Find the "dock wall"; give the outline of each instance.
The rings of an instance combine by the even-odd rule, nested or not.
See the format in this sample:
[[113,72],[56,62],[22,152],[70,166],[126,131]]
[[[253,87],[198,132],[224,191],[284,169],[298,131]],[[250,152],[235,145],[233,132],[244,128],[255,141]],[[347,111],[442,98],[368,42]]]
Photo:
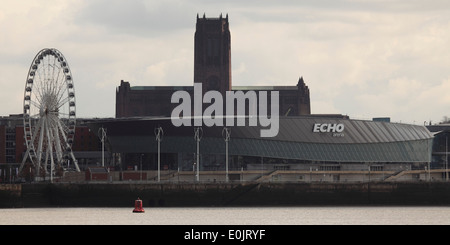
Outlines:
[[135,199],[139,197],[143,200],[146,207],[187,207],[200,206],[204,207],[219,206],[295,206],[318,205],[450,205],[450,183],[442,182],[381,183],[249,183],[194,183],[175,183],[159,184],[121,183],[71,184],[67,183],[49,184],[14,184],[0,185],[0,208],[21,207],[132,207]]

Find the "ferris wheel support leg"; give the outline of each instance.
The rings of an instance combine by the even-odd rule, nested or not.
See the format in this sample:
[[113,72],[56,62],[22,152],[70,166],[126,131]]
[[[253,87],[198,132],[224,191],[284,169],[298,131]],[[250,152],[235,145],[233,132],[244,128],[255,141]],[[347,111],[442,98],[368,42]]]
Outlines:
[[54,162],[53,153],[52,149],[50,147],[50,182],[53,183],[54,165],[55,166]]
[[[33,165],[35,164],[33,159],[31,155],[30,154],[30,150],[33,149],[31,145],[27,143],[27,149],[22,161],[22,162],[19,168],[19,173],[21,172],[25,163],[29,156],[31,162]],[[43,125],[44,121],[44,119],[40,119],[33,133],[31,140],[31,142],[33,142],[36,136],[37,130]],[[41,132],[40,141],[41,142],[42,142],[43,132]],[[25,131],[24,133],[24,137],[28,137],[25,135],[27,135]],[[39,144],[42,145],[42,144],[43,143]],[[39,160],[40,162],[40,157]]]
[[50,180],[52,183],[53,179],[54,162],[53,153],[53,149],[52,142],[50,136],[49,128],[47,126],[46,128],[47,134],[48,146],[51,164],[50,167]]
[[[45,159],[45,163],[43,168],[46,174],[47,172],[47,166],[49,154],[49,148],[47,148],[46,153]],[[40,165],[42,164],[39,162],[36,167],[36,171],[39,171],[41,167]]]
[[[75,157],[72,150],[70,150],[70,155],[73,161],[76,168],[76,171],[79,172],[80,172],[79,165],[78,167],[78,162]],[[58,123],[58,127],[62,133],[64,130],[60,122],[58,120],[57,125]],[[62,134],[63,137],[66,143],[68,140],[65,134]]]
[[[37,161],[39,165],[40,165],[42,157],[42,150],[44,138],[44,130],[41,129],[40,132],[38,147],[38,149],[37,156],[38,154]],[[45,124],[45,118],[42,118],[42,124]],[[41,127],[41,124],[39,124],[39,127]]]
[[19,168],[19,172],[20,174],[22,170],[27,159],[28,159],[30,148],[27,148],[27,150],[24,156],[20,166]]
[[79,165],[78,167],[78,162],[75,157],[73,153],[73,151],[71,151],[70,154],[74,162],[75,168],[76,166],[76,171],[79,172],[80,172]]
[[60,164],[63,162],[62,149],[59,139],[60,139],[60,135],[57,127],[54,127],[54,134],[51,134],[51,137],[55,139],[56,139],[55,144],[56,151],[57,163]]

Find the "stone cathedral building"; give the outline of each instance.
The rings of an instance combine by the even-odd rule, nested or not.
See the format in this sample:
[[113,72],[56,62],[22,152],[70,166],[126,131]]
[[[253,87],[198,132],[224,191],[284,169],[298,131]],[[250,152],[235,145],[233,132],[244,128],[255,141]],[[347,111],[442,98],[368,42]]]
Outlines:
[[[311,115],[309,89],[301,76],[296,85],[290,86],[232,86],[231,47],[231,36],[230,32],[228,14],[224,17],[216,18],[197,17],[195,36],[194,53],[194,83],[202,83],[203,94],[208,91],[213,90],[219,91],[223,96],[228,91],[279,91],[279,110],[280,116],[290,116]],[[151,116],[166,117],[170,116],[172,111],[178,104],[171,104],[171,97],[174,92],[180,90],[184,90],[193,95],[194,90],[194,86],[157,86],[156,84],[149,86],[131,86],[129,82],[122,80],[116,91],[116,118],[133,117],[144,117]]]

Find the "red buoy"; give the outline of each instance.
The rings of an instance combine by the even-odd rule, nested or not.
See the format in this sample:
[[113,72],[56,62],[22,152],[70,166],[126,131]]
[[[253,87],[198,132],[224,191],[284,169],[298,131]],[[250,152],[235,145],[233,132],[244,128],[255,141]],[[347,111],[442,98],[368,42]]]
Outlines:
[[135,209],[134,207],[133,213],[142,213],[146,211],[143,208],[142,199],[141,201],[139,197],[136,201],[135,199]]

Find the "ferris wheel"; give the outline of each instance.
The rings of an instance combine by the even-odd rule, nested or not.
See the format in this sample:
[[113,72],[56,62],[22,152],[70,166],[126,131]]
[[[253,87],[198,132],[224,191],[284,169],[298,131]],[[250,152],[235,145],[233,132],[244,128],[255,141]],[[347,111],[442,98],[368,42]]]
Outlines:
[[50,48],[40,50],[31,63],[25,84],[23,110],[24,135],[27,149],[19,170],[20,173],[28,159],[30,160],[32,165],[35,169],[35,177],[44,171],[52,177],[57,170],[66,169],[72,169],[80,171],[72,150],[72,146],[75,134],[76,116],[75,90],[72,75],[67,61],[61,52],[56,49]]

